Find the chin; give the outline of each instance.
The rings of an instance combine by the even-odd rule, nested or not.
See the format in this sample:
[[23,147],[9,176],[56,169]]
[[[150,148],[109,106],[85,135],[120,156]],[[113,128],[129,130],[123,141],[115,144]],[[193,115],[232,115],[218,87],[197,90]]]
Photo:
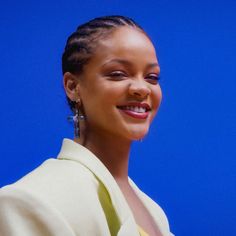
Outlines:
[[133,130],[130,134],[130,139],[133,141],[135,141],[143,139],[148,133],[148,130],[150,129],[142,129],[137,130]]

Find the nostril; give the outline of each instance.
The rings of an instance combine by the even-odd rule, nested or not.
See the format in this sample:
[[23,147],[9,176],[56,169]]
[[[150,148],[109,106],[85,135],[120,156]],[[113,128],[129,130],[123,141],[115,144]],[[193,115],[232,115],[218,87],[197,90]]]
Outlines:
[[140,90],[136,90],[132,92],[132,95],[138,97],[143,98],[147,98],[149,96],[150,92],[149,90],[143,89],[138,89]]
[[131,95],[139,99],[146,99],[149,95],[151,92],[150,88],[146,85],[147,84],[142,81],[144,80],[134,80],[136,81],[132,81],[129,86],[129,91],[130,95]]
[[141,94],[137,92],[134,92],[134,95],[141,96]]

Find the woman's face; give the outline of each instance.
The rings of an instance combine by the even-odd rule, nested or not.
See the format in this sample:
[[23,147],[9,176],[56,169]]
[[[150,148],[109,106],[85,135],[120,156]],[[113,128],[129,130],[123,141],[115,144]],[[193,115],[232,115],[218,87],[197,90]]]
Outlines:
[[149,129],[150,124],[158,109],[162,98],[161,89],[157,81],[160,71],[154,47],[145,34],[133,28],[124,26],[119,28],[112,32],[108,38],[104,40],[100,40],[99,44],[93,56],[90,61],[85,67],[79,83],[79,92],[86,118],[86,125],[89,132],[95,132],[102,136],[106,134],[114,138],[117,137],[129,140],[136,140],[140,139],[146,135]]

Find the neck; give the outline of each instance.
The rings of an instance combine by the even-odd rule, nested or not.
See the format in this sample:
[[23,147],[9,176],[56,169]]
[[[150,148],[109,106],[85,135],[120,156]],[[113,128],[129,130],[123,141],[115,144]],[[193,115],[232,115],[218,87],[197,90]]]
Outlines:
[[119,137],[114,137],[114,135],[103,134],[99,133],[99,134],[93,132],[92,134],[88,132],[84,138],[83,136],[80,140],[76,139],[74,141],[78,142],[87,148],[92,152],[100,159],[110,172],[117,181],[118,182],[128,182],[128,167],[130,150],[131,142],[130,140],[125,140]]

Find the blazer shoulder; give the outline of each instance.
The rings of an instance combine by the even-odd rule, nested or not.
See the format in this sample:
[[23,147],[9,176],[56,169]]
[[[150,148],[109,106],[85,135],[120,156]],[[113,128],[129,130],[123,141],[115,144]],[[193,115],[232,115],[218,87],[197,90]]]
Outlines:
[[[91,171],[81,164],[74,161],[67,160],[49,159],[40,166],[14,184],[3,187],[0,191],[0,208],[5,209],[2,215],[3,223],[6,219],[6,211],[9,216],[8,218],[10,222],[10,219],[11,212],[18,212],[14,215],[22,216],[22,222],[27,222],[27,217],[23,217],[26,215],[32,215],[40,216],[47,215],[53,219],[52,215],[56,212],[60,217],[63,222],[71,228],[75,235],[85,235],[89,228],[91,232],[102,232],[97,235],[108,235],[108,227],[100,201],[98,193],[100,183]],[[40,235],[73,235],[68,233],[60,234],[56,233],[52,234],[39,234]],[[38,235],[36,234],[26,234],[22,233],[17,235]],[[19,209],[28,209],[26,212]],[[0,234],[5,236],[10,234]],[[49,220],[47,216],[45,220]]]
[[7,186],[0,189],[0,236],[6,236],[10,235],[14,236],[21,235],[45,235],[50,236],[57,235],[62,236],[66,235],[71,236],[75,236],[72,230],[60,213],[45,202],[36,198],[30,194],[26,192],[16,188]]
[[98,185],[99,185],[98,181],[95,177],[92,172],[82,165],[74,161],[53,159],[49,159],[40,166],[13,184],[6,186],[4,191],[8,190],[12,192],[16,191],[20,191],[44,202],[46,202],[51,206],[57,209],[62,212],[66,215],[70,215],[77,210],[79,212],[84,212],[87,207],[91,205],[99,203],[99,199],[97,193]]
[[69,160],[60,160],[51,158],[47,160],[38,167],[31,172],[26,175],[15,183],[12,185],[18,188],[41,195],[41,193],[50,194],[54,195],[57,194],[61,194],[67,190],[70,190],[73,189],[75,193],[77,190],[81,192],[85,189],[96,189],[98,182],[93,173],[87,168],[81,164],[77,162]]

